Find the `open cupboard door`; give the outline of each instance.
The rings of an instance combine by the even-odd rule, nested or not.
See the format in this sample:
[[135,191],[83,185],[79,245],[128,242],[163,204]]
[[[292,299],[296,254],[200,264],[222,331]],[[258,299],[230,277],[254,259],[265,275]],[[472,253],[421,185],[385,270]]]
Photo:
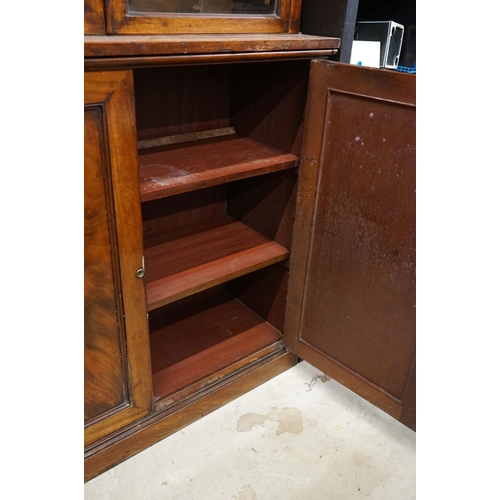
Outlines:
[[312,63],[298,194],[297,212],[290,266],[290,283],[285,326],[285,341],[288,349],[414,430],[416,426],[415,409],[416,301],[415,280],[416,246],[416,135],[416,76],[376,69],[364,68],[321,60]]

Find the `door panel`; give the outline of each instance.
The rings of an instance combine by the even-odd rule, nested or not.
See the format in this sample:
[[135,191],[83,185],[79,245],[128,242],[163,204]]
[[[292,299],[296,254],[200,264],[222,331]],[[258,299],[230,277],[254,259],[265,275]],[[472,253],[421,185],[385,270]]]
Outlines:
[[395,417],[400,418],[405,393],[412,390],[409,385],[415,350],[415,77],[387,71],[374,70],[324,61],[314,61],[312,65],[304,147],[300,174],[297,217],[291,261],[290,289],[285,336],[290,349]]
[[134,114],[133,109],[133,87],[132,72],[93,72],[85,75],[84,148],[85,157],[84,212],[84,319],[85,323],[84,394],[85,445],[87,446],[147,414],[151,406],[152,397],[146,298],[144,284],[135,274],[142,265],[142,240]]
[[85,338],[85,378],[84,405],[85,423],[120,406],[129,404],[125,377],[124,326],[121,320],[123,314],[121,301],[117,300],[122,293],[115,293],[120,287],[119,276],[116,268],[117,256],[112,253],[117,248],[116,235],[113,226],[114,213],[112,204],[108,194],[111,190],[109,165],[106,158],[104,111],[104,105],[97,105],[84,110],[85,156],[85,241],[84,254],[85,264],[84,281],[85,298],[84,302]]

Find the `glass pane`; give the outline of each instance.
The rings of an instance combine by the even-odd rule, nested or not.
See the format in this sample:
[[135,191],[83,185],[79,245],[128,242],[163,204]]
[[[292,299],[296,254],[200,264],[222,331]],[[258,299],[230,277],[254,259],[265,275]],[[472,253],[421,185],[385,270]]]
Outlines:
[[129,12],[136,12],[170,13],[185,14],[214,14],[237,15],[247,14],[256,15],[264,15],[275,14],[279,0],[174,0],[129,0]]

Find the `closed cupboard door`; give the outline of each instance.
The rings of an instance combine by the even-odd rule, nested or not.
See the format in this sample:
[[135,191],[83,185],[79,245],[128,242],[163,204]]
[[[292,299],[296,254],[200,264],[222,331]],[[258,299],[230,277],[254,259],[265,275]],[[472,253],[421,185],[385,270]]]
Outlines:
[[291,255],[290,288],[286,315],[285,338],[290,350],[415,430],[415,265],[416,261],[415,126],[416,117],[415,76],[389,71],[365,68],[325,61],[312,62],[298,195],[298,209]]
[[151,379],[146,302],[144,283],[140,276],[143,260],[134,112],[132,72],[128,71],[85,73],[84,142],[84,316],[85,367],[84,385],[85,447],[147,414],[151,405]]

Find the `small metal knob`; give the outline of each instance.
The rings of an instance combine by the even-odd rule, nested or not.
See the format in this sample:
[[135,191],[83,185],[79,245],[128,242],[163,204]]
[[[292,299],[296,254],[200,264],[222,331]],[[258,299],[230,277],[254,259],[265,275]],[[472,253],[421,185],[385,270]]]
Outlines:
[[145,276],[145,272],[144,268],[139,268],[136,272],[136,277],[139,278],[143,278]]

